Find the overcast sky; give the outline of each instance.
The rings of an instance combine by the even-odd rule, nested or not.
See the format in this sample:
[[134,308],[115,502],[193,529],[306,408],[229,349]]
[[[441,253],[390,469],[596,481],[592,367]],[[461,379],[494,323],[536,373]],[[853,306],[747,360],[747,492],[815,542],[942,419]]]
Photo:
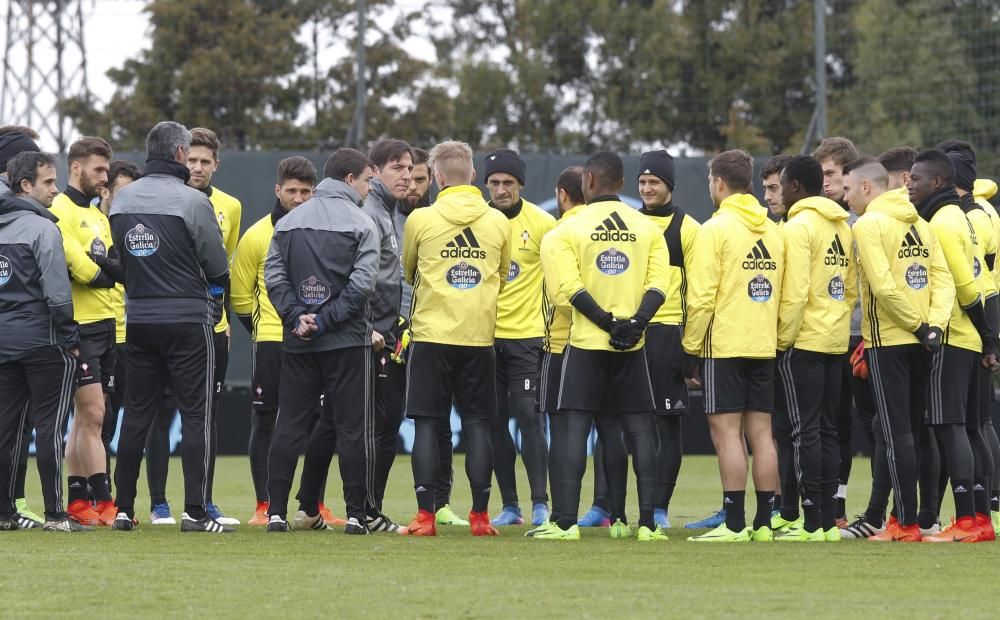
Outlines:
[[[83,0],[84,16],[84,41],[87,51],[87,79],[89,89],[99,102],[107,101],[115,89],[106,75],[108,70],[122,65],[125,60],[136,57],[148,45],[149,23],[144,9],[146,2],[134,0]],[[330,35],[320,42],[324,49],[319,58],[331,62],[347,51],[342,43],[333,41]],[[425,38],[413,37],[405,43],[408,49],[413,55],[434,58],[433,48]],[[426,0],[398,0],[395,5],[401,9],[412,10],[425,6]],[[52,137],[43,135],[42,147],[53,151],[57,145]],[[6,28],[0,28],[0,54],[6,47]],[[3,6],[2,16],[6,17],[7,6]],[[304,44],[309,42],[303,37]]]

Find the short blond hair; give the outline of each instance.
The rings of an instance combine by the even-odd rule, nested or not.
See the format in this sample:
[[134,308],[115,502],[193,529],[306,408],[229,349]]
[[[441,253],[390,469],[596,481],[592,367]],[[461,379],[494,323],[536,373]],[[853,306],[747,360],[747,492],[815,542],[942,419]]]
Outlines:
[[467,143],[459,141],[445,141],[433,147],[429,156],[429,166],[434,173],[442,176],[448,185],[470,184],[474,175],[473,158],[473,151]]

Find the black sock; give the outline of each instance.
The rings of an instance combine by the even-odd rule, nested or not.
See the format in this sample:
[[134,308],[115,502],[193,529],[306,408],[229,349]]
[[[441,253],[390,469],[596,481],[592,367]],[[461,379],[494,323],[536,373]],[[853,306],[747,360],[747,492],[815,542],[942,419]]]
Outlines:
[[937,515],[928,510],[924,509],[919,511],[917,517],[917,523],[921,529],[928,529],[934,526],[937,522]]
[[782,503],[782,497],[780,493],[775,494],[772,501],[771,510],[773,512],[776,506],[780,510]]
[[782,507],[779,512],[782,519],[789,521],[794,521],[798,519],[800,515],[797,510],[793,511],[786,508]]
[[608,500],[605,498],[598,498],[596,496],[592,505],[601,509],[610,514],[610,509]]
[[651,530],[655,530],[656,528],[654,517],[654,509],[640,509],[639,525],[640,527],[644,526]]
[[972,480],[962,480],[952,479],[952,483],[956,518],[969,517],[974,517],[975,509],[974,493],[972,492],[973,484]]
[[989,515],[990,507],[990,496],[987,490],[988,482],[984,480],[974,482],[973,488],[975,513]]
[[846,498],[836,497],[836,517],[839,518],[846,517]]
[[108,485],[107,475],[103,472],[90,476],[87,480],[96,502],[104,502],[113,500]]
[[432,513],[434,513],[434,495],[432,485],[426,484],[418,484],[414,485],[418,505],[418,509]]
[[[484,483],[470,483],[472,495],[472,512],[482,513],[487,511],[491,492],[491,486],[489,481]],[[433,493],[431,496],[431,503],[433,503]]]
[[[185,505],[185,510],[189,517],[195,520],[201,520],[207,516],[207,512],[202,506],[198,505]],[[286,515],[279,515],[284,519]]]
[[990,505],[991,511],[997,512],[1000,511],[1000,490],[994,489],[990,494]]
[[745,491],[724,491],[723,496],[723,506],[726,511],[726,525],[729,530],[735,532],[739,532],[746,528],[745,515]]
[[610,516],[609,521],[613,524],[619,520],[624,524],[628,524],[627,516],[624,511],[613,511],[609,512]]
[[821,513],[818,498],[803,497],[804,527],[805,531],[810,532],[814,532],[821,527]]
[[773,504],[774,491],[755,491],[757,508],[753,526],[755,530],[761,527],[770,527],[770,522],[771,508]]
[[71,503],[78,500],[86,501],[88,498],[88,488],[87,479],[82,476],[68,476],[68,487],[69,491],[68,498],[68,502]]

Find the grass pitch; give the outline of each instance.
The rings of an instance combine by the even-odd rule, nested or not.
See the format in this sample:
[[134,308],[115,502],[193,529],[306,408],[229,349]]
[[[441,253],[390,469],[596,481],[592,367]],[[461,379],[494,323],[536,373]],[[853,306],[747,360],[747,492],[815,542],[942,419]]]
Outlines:
[[[602,617],[776,617],[847,618],[886,615],[917,618],[956,617],[995,610],[1000,601],[996,575],[1000,545],[888,545],[857,541],[813,545],[793,544],[701,545],[687,542],[684,523],[704,517],[720,505],[720,489],[714,457],[686,457],[670,512],[673,527],[667,544],[609,539],[605,529],[585,530],[579,542],[533,541],[522,536],[527,527],[503,528],[499,538],[472,539],[465,527],[440,527],[437,539],[414,539],[386,534],[352,538],[337,532],[300,532],[272,536],[243,524],[235,535],[180,534],[178,527],[151,527],[146,510],[140,513],[141,528],[132,533],[98,532],[70,534],[19,531],[0,535],[5,576],[0,581],[0,618],[54,618],[69,614],[99,617],[359,617],[385,618]],[[244,521],[252,514],[253,496],[246,457],[219,458],[214,499],[229,514]],[[408,457],[399,457],[392,473],[384,511],[404,524],[416,512]],[[850,512],[862,511],[870,484],[868,460],[855,461],[848,501]],[[452,506],[463,516],[471,502],[459,456]],[[182,508],[181,466],[173,459],[168,491],[177,518]],[[327,504],[342,515],[338,476],[331,474]],[[42,509],[34,462],[29,471],[29,505]],[[582,497],[589,503],[591,485],[589,470]],[[631,483],[629,514],[638,517]],[[519,488],[524,496],[528,487],[522,469]],[[490,514],[500,509],[496,492]],[[139,506],[147,501],[140,483]]]

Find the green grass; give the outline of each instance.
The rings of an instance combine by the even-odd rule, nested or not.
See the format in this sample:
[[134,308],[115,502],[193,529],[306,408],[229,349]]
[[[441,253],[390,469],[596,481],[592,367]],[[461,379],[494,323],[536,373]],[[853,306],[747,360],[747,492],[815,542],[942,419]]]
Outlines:
[[[535,541],[521,536],[527,528],[504,528],[500,538],[472,539],[466,528],[439,528],[438,539],[413,539],[388,535],[348,537],[336,532],[297,532],[290,535],[267,535],[244,524],[234,536],[181,535],[176,527],[152,528],[144,511],[139,530],[133,533],[52,534],[35,530],[0,534],[5,576],[0,581],[0,618],[55,617],[71,613],[95,617],[292,617],[453,618],[514,617],[532,614],[548,617],[870,617],[885,613],[897,617],[962,617],[967,611],[984,613],[1000,604],[995,575],[1000,545],[885,545],[859,541],[814,545],[779,544],[701,545],[687,542],[683,523],[705,516],[721,504],[715,458],[691,457],[685,459],[670,515],[674,526],[670,542],[640,544],[634,540],[612,541],[605,530],[586,530],[578,543]],[[244,521],[252,514],[253,498],[246,458],[219,458],[215,497],[224,510]],[[415,511],[408,457],[401,457],[393,470],[385,510],[404,524]],[[849,509],[861,512],[869,491],[868,460],[856,460],[849,495]],[[461,515],[469,508],[469,491],[458,459],[453,504]],[[169,493],[177,513],[182,501],[180,461],[172,460]],[[33,462],[29,474],[29,504],[40,510],[40,494]],[[331,474],[329,505],[342,514],[338,478]],[[634,488],[630,488],[630,514],[636,518]],[[584,485],[584,502],[589,501],[590,477]],[[523,471],[519,489],[528,490]],[[146,504],[142,486],[138,505]]]

